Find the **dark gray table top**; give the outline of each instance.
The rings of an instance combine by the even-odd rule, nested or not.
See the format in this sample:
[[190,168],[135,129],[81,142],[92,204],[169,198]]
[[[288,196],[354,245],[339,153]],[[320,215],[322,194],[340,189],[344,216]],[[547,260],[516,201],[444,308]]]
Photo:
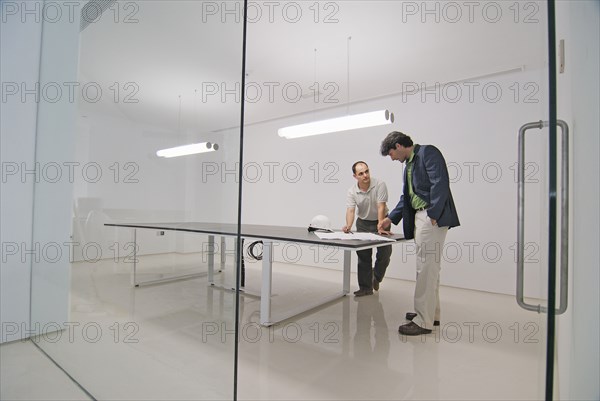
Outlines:
[[[337,247],[353,249],[370,248],[387,244],[394,244],[390,241],[339,240],[320,239],[314,232],[309,232],[306,227],[294,227],[263,225],[241,224],[239,231],[240,236],[248,238],[267,239],[311,244],[337,246]],[[106,223],[105,226],[137,228],[144,229],[154,229],[158,230],[203,233],[211,235],[234,236],[238,236],[238,226],[235,224],[217,223],[195,222],[162,222],[160,223]],[[404,239],[403,235],[399,234],[394,234],[388,237],[393,239],[397,242]]]

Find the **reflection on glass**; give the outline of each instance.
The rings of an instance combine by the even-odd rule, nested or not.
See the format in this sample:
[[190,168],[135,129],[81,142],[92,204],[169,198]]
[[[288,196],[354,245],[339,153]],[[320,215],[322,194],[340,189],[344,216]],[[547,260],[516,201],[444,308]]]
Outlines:
[[[60,144],[71,151],[64,158],[73,171],[72,189],[63,205],[70,204],[72,240],[70,265],[66,263],[59,295],[64,298],[62,314],[55,329],[38,338],[38,344],[96,399],[229,399],[233,398],[234,343],[225,337],[208,342],[208,331],[215,327],[234,330],[235,292],[212,290],[207,281],[208,250],[219,253],[220,249],[209,248],[207,236],[163,231],[105,227],[107,223],[136,223],[203,221],[236,224],[239,197],[236,183],[206,179],[211,168],[238,162],[240,101],[234,97],[209,96],[209,88],[238,85],[242,75],[242,20],[206,19],[208,11],[204,2],[176,1],[146,1],[110,2],[90,1],[75,20],[50,25],[48,32],[61,28],[72,44],[68,58],[60,54],[60,41],[48,36],[42,62],[42,76],[51,74],[57,66],[73,72],[68,81],[76,96],[62,117],[72,122],[70,142]],[[202,144],[209,153],[171,158],[157,157],[156,150],[173,148],[185,144]],[[38,289],[48,285],[44,274],[35,274],[33,314],[43,317],[48,299]],[[231,253],[221,261],[225,271],[215,280],[235,280],[235,261]],[[38,159],[57,157],[53,147],[38,147]],[[134,287],[130,278],[135,268],[137,282],[156,282],[152,285]],[[43,214],[37,216],[37,230],[43,232]],[[39,191],[35,203],[41,205],[48,200]],[[228,2],[239,9],[241,2]],[[217,246],[233,245],[217,242]]]

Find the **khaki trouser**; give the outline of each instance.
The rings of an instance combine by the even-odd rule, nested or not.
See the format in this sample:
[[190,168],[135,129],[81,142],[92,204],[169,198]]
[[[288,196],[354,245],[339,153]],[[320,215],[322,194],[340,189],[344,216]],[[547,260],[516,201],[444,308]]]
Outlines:
[[433,329],[433,320],[440,320],[439,282],[442,252],[448,227],[440,227],[432,225],[431,220],[427,215],[426,210],[416,212],[415,219],[415,240],[417,253],[416,258],[416,271],[417,273],[414,297],[414,307],[417,315],[412,321],[423,328]]

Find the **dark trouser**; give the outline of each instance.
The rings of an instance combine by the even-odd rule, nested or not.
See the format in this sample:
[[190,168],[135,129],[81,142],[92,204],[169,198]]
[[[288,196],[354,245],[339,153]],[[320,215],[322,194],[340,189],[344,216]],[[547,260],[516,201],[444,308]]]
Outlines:
[[[383,280],[387,267],[389,264],[392,251],[392,245],[388,245],[386,246],[377,247],[376,259],[374,269],[372,262],[372,249],[368,249],[357,251],[358,261],[358,283],[360,289],[371,289],[373,277],[380,282]],[[358,218],[356,223],[357,231],[360,232],[366,232],[377,233],[377,221],[369,220],[363,220]]]

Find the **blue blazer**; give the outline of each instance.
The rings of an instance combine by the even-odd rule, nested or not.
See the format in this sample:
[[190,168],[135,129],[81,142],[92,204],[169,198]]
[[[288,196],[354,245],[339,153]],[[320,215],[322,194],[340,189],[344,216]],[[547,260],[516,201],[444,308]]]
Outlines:
[[[458,216],[450,189],[448,172],[445,160],[441,152],[434,145],[420,145],[416,144],[414,148],[413,169],[412,173],[413,191],[427,203],[427,213],[428,217],[435,219],[439,227],[455,227],[460,225]],[[409,198],[407,171],[405,167],[404,172],[404,179],[403,194],[395,208],[388,214],[390,219],[396,226],[403,218],[403,226],[405,239],[414,239],[415,219],[416,212],[412,207]]]

